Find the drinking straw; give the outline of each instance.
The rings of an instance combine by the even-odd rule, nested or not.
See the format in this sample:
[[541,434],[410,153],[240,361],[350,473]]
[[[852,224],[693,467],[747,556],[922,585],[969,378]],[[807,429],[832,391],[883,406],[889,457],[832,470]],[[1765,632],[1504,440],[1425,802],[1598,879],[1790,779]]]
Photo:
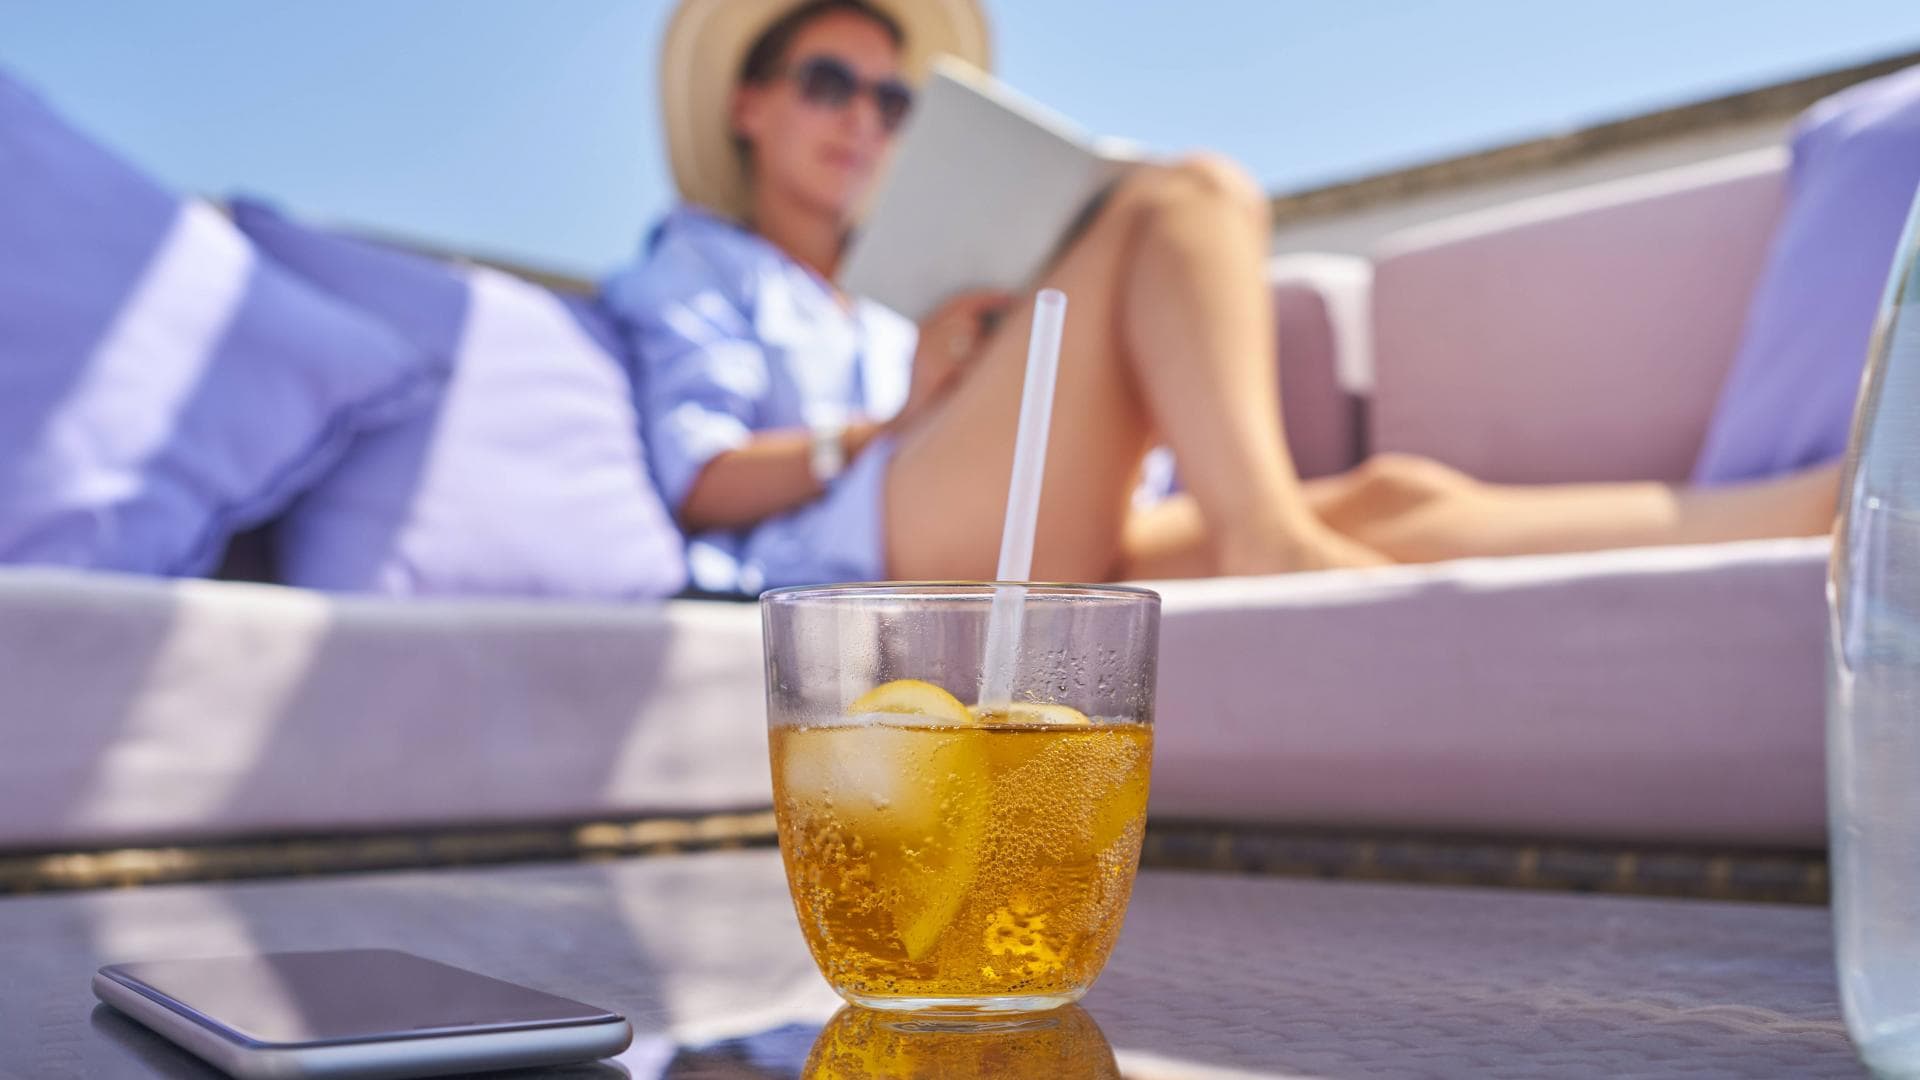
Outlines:
[[987,635],[980,704],[986,710],[1004,709],[1011,704],[1011,689],[1024,611],[1025,587],[1014,583],[1027,581],[1030,574],[1067,297],[1057,289],[1044,289],[1037,295],[1026,365],[1006,514]]

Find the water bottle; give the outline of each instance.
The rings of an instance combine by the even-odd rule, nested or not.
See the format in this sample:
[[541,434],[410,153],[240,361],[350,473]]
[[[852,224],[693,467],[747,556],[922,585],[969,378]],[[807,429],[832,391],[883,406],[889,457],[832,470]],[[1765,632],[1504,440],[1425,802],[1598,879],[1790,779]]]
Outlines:
[[1918,199],[1903,236],[1873,338],[1841,489],[1842,513],[1829,574],[1828,767],[1833,903],[1839,983],[1848,1029],[1867,1066],[1882,1077],[1920,1077],[1920,204]]

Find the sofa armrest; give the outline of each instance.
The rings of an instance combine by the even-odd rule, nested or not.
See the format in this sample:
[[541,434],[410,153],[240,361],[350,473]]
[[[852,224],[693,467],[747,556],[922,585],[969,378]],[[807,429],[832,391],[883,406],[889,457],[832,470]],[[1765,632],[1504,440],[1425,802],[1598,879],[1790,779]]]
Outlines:
[[605,604],[518,600],[392,600],[229,582],[156,580],[37,567],[4,567],[0,580],[0,850],[359,830],[708,813],[767,806],[770,790],[757,611],[750,605],[713,603]]
[[1152,813],[1164,819],[1683,843],[1818,847],[1824,842],[1823,692],[1825,540],[1819,538],[1520,558],[1270,578],[1165,583]]
[[1378,379],[1370,416],[1373,449],[1429,455],[1485,479],[1516,482],[1639,479],[1681,480],[1689,475],[1739,339],[1750,294],[1760,272],[1782,197],[1785,151],[1764,150],[1520,202],[1408,230],[1387,240],[1374,268],[1373,315]]
[[1327,254],[1294,254],[1275,257],[1268,266],[1277,326],[1283,423],[1296,467],[1304,478],[1343,472],[1359,462],[1364,452],[1361,422],[1362,397],[1371,383],[1368,307],[1372,271],[1370,263],[1361,258]]

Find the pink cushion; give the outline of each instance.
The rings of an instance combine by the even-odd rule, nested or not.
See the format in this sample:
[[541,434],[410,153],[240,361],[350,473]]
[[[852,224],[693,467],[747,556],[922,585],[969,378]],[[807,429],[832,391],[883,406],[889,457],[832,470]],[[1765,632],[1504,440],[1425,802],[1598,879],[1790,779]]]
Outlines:
[[[758,613],[752,605],[687,602],[630,605],[343,598],[286,588],[8,568],[0,576],[0,850],[333,830],[754,809],[770,805]],[[1161,818],[1812,846],[1823,838],[1822,681],[1824,542],[1782,541],[1166,584],[1152,807]]]
[[1647,478],[1681,480],[1690,474],[1738,337],[1781,202],[1783,155],[1771,149],[1536,199],[1404,232],[1386,243],[1376,266],[1373,293],[1377,385],[1372,407],[1373,449],[1427,454],[1485,479],[1522,482]]
[[1276,578],[1185,582],[1166,588],[1151,811],[1157,817],[1689,842],[1819,846],[1825,837],[1823,750],[1824,540],[1792,540],[1484,561]]
[[1354,339],[1363,334],[1370,268],[1363,259],[1315,255],[1276,258],[1269,268],[1277,324],[1283,420],[1291,452],[1300,475],[1308,478],[1342,472],[1358,463],[1361,454],[1360,401],[1354,392],[1355,373],[1350,370],[1365,351],[1365,342]]

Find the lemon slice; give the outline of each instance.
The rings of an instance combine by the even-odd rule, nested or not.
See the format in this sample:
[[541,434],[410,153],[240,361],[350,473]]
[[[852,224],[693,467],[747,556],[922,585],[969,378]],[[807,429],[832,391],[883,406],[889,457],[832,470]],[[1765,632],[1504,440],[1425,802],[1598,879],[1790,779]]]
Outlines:
[[857,698],[847,709],[848,715],[881,714],[899,714],[925,717],[929,719],[963,724],[972,721],[972,716],[964,705],[950,693],[935,684],[917,679],[897,679],[876,687]]
[[966,900],[976,878],[991,809],[987,733],[977,729],[967,707],[943,688],[923,680],[899,679],[877,686],[848,705],[848,715],[922,718],[928,725],[875,723],[837,730],[836,783],[843,790],[836,801],[847,821],[875,852],[874,883],[898,894],[892,905],[895,927],[909,960],[918,961],[930,955]]
[[1043,725],[1089,725],[1092,721],[1083,713],[1065,705],[1016,702],[1004,708],[990,709],[981,705],[973,706],[970,711],[973,718],[979,722],[1011,723]]

